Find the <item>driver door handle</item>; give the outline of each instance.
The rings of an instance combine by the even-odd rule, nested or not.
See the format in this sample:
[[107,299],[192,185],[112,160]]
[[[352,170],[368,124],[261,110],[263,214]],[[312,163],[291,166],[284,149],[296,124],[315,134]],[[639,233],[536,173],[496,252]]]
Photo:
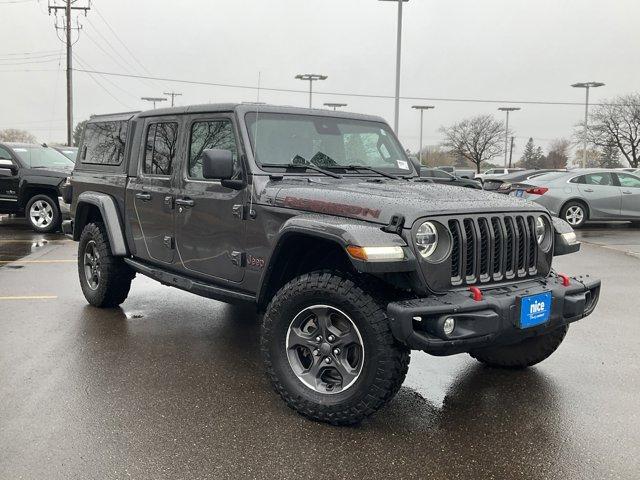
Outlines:
[[184,198],[180,199],[176,199],[174,204],[187,207],[192,207],[195,205],[195,201],[189,198]]
[[626,194],[632,194],[632,192],[630,191],[624,191],[621,193]]
[[585,192],[592,192],[595,190],[591,189],[584,189]]
[[136,193],[135,197],[143,201],[147,201],[151,200],[151,195],[148,193]]

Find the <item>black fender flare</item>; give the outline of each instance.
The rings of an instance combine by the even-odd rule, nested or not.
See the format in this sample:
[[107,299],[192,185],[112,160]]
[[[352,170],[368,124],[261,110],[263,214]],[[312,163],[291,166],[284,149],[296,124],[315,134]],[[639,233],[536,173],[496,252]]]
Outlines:
[[97,207],[100,212],[107,231],[113,256],[125,256],[129,254],[128,247],[125,238],[123,224],[117,205],[116,200],[110,195],[101,192],[85,191],[78,196],[77,205],[75,210],[74,229],[74,240],[78,240],[86,222],[86,210],[83,206],[91,205]]
[[280,256],[286,254],[283,248],[287,239],[294,235],[298,234],[330,241],[344,249],[349,245],[362,246],[398,246],[403,247],[406,257],[402,260],[375,262],[367,262],[355,259],[347,255],[356,271],[363,273],[409,272],[417,269],[417,260],[403,238],[399,234],[384,232],[379,225],[359,220],[320,214],[302,214],[290,218],[284,223],[273,238],[271,253],[259,283],[257,299],[259,304],[263,303],[268,290],[269,283]]

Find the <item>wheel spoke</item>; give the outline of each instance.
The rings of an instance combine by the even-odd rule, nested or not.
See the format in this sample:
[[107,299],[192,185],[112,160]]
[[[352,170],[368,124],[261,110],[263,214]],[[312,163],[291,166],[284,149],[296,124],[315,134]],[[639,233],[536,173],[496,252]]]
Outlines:
[[351,367],[346,360],[345,355],[341,354],[338,359],[333,365],[338,372],[342,378],[342,383],[343,387],[352,383],[358,375],[360,366],[359,364],[356,368]]
[[292,328],[289,333],[288,342],[289,348],[299,346],[308,347],[312,349],[312,350],[316,347],[317,343],[315,340],[315,337],[305,334],[297,328]]

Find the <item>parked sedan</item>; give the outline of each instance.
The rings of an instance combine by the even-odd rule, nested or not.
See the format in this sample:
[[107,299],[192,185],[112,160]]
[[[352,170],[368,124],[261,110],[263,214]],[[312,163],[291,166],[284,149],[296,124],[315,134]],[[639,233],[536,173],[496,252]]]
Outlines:
[[493,191],[497,193],[508,194],[515,189],[522,183],[525,184],[529,180],[538,176],[552,172],[565,171],[567,170],[553,169],[531,169],[512,173],[495,178],[485,178],[483,185],[484,190]]
[[588,221],[625,220],[640,222],[640,177],[633,174],[612,169],[581,169],[564,172],[558,172],[545,174],[527,181],[527,185],[521,185],[510,194],[531,200],[544,206],[553,214],[565,220],[575,228],[581,227]]
[[421,167],[420,172],[420,177],[428,179],[435,183],[446,184],[477,189],[481,189],[482,187],[480,183],[474,180],[463,178],[453,175],[438,168],[431,168]]

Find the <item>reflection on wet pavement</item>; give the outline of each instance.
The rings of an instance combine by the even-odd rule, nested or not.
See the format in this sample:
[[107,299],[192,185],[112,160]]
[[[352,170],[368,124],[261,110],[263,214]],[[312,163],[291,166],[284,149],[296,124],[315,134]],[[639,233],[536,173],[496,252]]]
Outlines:
[[[7,215],[0,215],[0,268],[6,267],[8,262],[20,259],[37,251],[47,245],[53,245],[65,243],[65,236],[60,233],[39,234],[31,230],[27,223],[23,218],[11,217]],[[12,265],[11,268],[19,268],[21,265]]]

